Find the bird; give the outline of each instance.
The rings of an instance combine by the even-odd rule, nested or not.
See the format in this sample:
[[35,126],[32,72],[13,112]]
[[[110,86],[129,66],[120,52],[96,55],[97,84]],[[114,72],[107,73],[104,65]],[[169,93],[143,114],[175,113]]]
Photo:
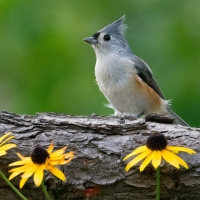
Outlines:
[[91,37],[84,38],[84,41],[92,45],[96,56],[95,73],[96,81],[101,91],[109,102],[109,107],[114,108],[114,115],[118,116],[125,115],[141,116],[151,113],[155,113],[165,115],[170,115],[175,119],[175,123],[184,126],[189,126],[187,123],[171,110],[170,105],[170,101],[166,100],[157,82],[153,76],[152,71],[146,62],[134,54],[125,37],[125,32],[127,28],[127,25],[123,23],[125,19],[125,15],[113,22],[97,32]]

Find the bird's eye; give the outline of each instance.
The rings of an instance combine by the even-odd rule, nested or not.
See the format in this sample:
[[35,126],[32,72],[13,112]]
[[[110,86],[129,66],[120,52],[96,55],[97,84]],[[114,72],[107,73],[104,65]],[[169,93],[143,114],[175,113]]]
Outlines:
[[105,41],[109,41],[111,38],[109,34],[105,34],[107,35],[103,35],[105,36],[103,37]]

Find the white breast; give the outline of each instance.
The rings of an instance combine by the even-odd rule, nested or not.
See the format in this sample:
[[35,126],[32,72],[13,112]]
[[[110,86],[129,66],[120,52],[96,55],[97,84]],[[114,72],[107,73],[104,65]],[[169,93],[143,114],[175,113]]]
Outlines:
[[109,55],[102,58],[98,57],[96,62],[95,71],[96,80],[100,89],[103,93],[114,109],[116,114],[123,113],[134,114],[138,114],[144,111],[145,108],[148,107],[148,103],[144,97],[138,93],[138,90],[133,83],[133,76],[136,72],[134,69],[134,64],[131,60],[120,58],[120,59],[115,55]]

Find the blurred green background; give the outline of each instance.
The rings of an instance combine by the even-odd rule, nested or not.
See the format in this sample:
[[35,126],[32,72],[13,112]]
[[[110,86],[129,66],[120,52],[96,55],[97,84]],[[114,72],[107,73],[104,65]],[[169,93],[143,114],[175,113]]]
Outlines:
[[112,110],[103,106],[106,100],[99,90],[94,80],[95,55],[91,46],[83,41],[84,37],[90,36],[95,32],[126,14],[126,23],[129,27],[126,33],[126,37],[134,53],[147,62],[153,71],[154,75],[167,99],[172,99],[172,109],[192,126],[200,127],[200,27],[200,0],[170,0],[166,1],[154,0],[109,0],[62,0],[36,0],[32,1],[18,0],[0,0],[0,109],[21,114],[29,114],[33,115],[37,112],[43,112],[47,111],[78,115],[89,115],[93,113],[104,115],[114,114]]

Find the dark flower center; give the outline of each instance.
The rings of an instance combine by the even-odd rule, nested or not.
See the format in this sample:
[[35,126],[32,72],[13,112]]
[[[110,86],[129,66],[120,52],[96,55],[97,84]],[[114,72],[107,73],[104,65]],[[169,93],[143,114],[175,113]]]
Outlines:
[[32,150],[31,158],[33,162],[33,163],[38,164],[44,164],[46,160],[49,156],[48,152],[43,148],[41,147],[38,147],[34,148],[33,152]]
[[154,150],[160,150],[165,149],[167,145],[167,141],[164,135],[160,133],[152,133],[148,138],[146,142],[146,145],[149,149]]

